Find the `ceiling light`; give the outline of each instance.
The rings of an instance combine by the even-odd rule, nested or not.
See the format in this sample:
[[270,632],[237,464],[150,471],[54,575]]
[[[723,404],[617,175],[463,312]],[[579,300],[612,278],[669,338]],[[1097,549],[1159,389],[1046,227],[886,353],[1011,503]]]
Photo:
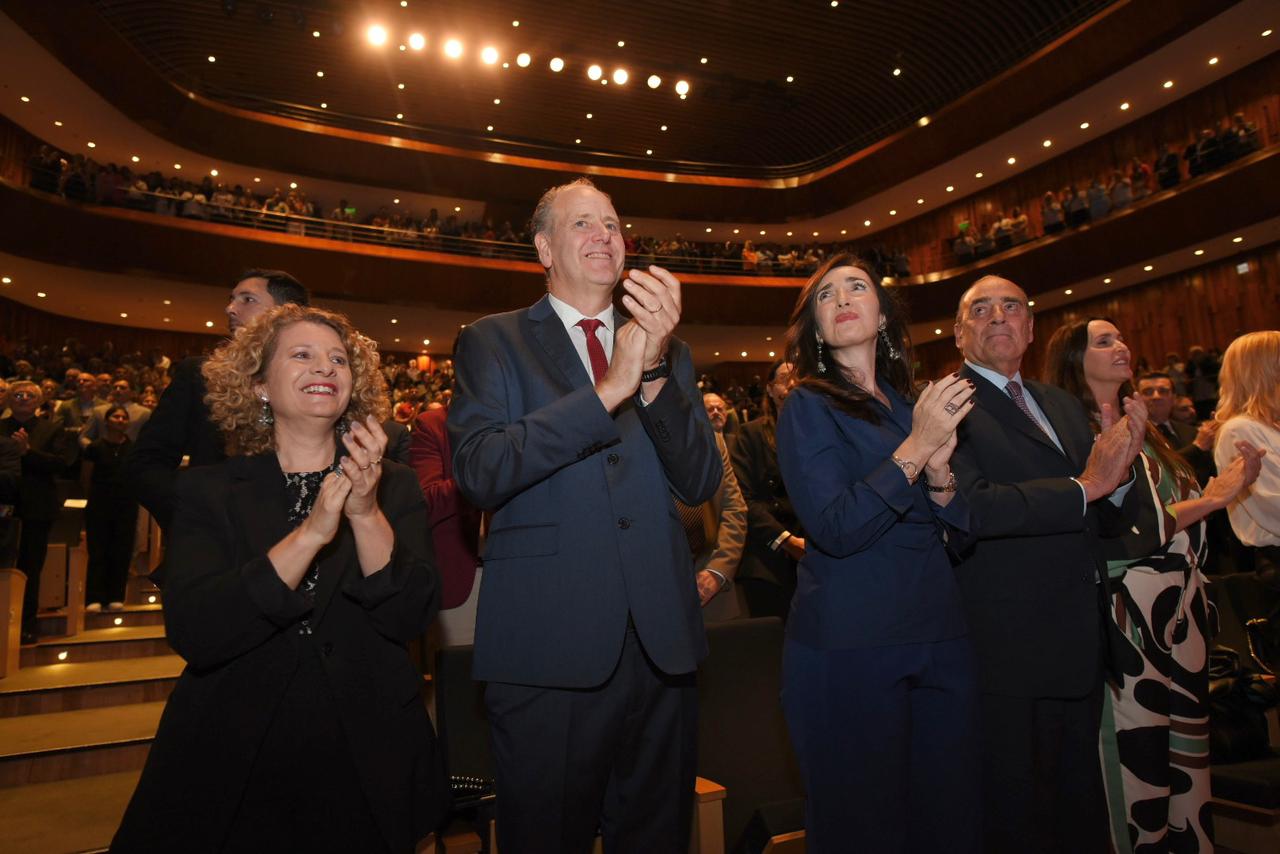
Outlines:
[[765,236],[767,232],[765,231],[767,230],[760,230],[759,234],[762,236]]
[[1035,301],[1033,300],[1028,300],[1028,303],[1027,303],[1029,307],[1034,307],[1035,305]]
[[168,299],[164,299],[166,300],[163,300],[163,304],[167,305],[171,305],[172,301]]
[[400,342],[400,338],[396,337],[398,338],[394,338],[394,342],[396,343],[398,343]]
[[430,339],[423,339],[423,342],[422,342],[424,346],[430,346]]
[[37,295],[38,298],[46,298],[47,294],[46,293],[42,291],[38,291],[36,295]]
[[518,20],[513,20],[512,22],[512,26],[518,28],[520,25],[520,21]]
[[1201,256],[1203,255],[1205,250],[1201,249],[1196,249],[1193,254],[1197,256]]
[[[1105,277],[1103,281],[1104,284],[1109,284],[1113,281],[1111,277]],[[1067,292],[1070,293],[1070,291]]]
[[213,63],[217,62],[216,61],[216,56],[210,54],[207,58],[208,62]]
[[838,0],[831,0],[830,4],[832,8],[836,8],[839,4]]
[[942,333],[942,329],[940,328],[935,328],[935,335],[941,335]]
[[651,89],[656,89],[661,85],[662,81],[661,77],[655,74],[648,77],[647,84]]
[[317,70],[316,75],[316,77],[320,78],[324,78],[324,74],[323,70]]
[[716,351],[712,354],[715,356],[720,356],[720,352],[718,351]]
[[918,205],[922,205],[924,203],[924,199],[923,198],[919,198],[915,201]]
[[1146,272],[1150,272],[1154,269],[1153,265],[1148,264],[1144,266],[1143,270]]
[[575,144],[581,144],[581,138],[575,138]]
[[494,105],[500,105],[501,103],[501,99],[496,97],[493,101]]
[[820,231],[814,231],[813,233],[812,231],[812,236],[816,237],[819,236]]
[[113,625],[119,626],[123,625],[123,617],[115,617],[113,621]]
[[741,351],[741,357],[745,358],[749,355],[747,351]]
[[408,45],[415,50],[421,50],[425,47],[426,41],[425,36],[420,33],[412,33],[409,38]]
[[1014,165],[1016,162],[1016,157],[1012,156],[1008,157],[1006,162],[1010,165]]
[[675,91],[682,97],[688,94],[690,90],[690,84],[685,80],[679,80],[675,85]]
[[1071,295],[1073,294],[1073,290],[1069,288],[1067,289],[1063,292],[1067,295]]
[[393,200],[393,204],[397,204],[397,206],[400,202],[400,198],[394,198]]
[[517,65],[522,68],[527,67],[531,64],[531,56],[527,52],[523,52],[517,55],[516,61]]
[[487,124],[486,129],[488,132],[492,132],[494,130],[494,126],[492,125],[488,125]]
[[171,318],[167,317],[165,317],[161,320],[166,323],[167,323],[171,322]]
[[734,234],[739,234],[739,229],[736,228],[732,230],[733,235]]
[[391,318],[390,321],[391,324],[396,324],[398,323],[398,319],[396,318]]
[[682,101],[687,99],[687,94],[680,94],[679,97]]
[[1079,126],[1081,130],[1087,130],[1090,126],[1090,122],[1086,121],[1080,124]]
[[298,185],[296,182],[290,182],[289,187],[290,185],[290,189],[297,189]]
[[[791,231],[787,231],[785,235],[789,237],[793,236],[793,232]],[[771,338],[767,338],[766,340],[771,340]]]
[[602,77],[599,82],[601,83],[601,85],[607,86],[609,82],[608,78],[606,77]]
[[213,177],[218,177],[219,173],[219,172],[216,168],[210,170],[210,175]]
[[553,57],[549,63],[550,70],[554,72],[558,72],[562,71],[565,65],[564,60],[559,57]]
[[396,119],[398,120],[402,120],[404,118],[404,114],[402,113],[397,113],[396,115]]
[[927,116],[923,116],[917,121],[918,127],[927,127],[930,123],[930,118]]
[[497,49],[491,46],[487,46],[481,50],[481,58],[484,63],[488,65],[492,65],[497,63],[499,56]]
[[134,156],[131,156],[131,161],[135,163],[141,162],[139,156],[135,155],[132,155]]
[[[0,283],[5,284],[11,284],[12,280],[9,276],[0,277]],[[710,229],[707,230],[710,231]]]
[[888,212],[890,216],[896,216],[897,211],[895,210],[897,209],[892,209]]
[[590,113],[586,113],[585,115],[588,120],[592,119],[594,114]]
[[404,83],[400,83],[396,85],[399,90],[403,90],[405,89],[405,85]]
[[612,77],[613,82],[617,85],[623,85],[629,80],[629,73],[624,69],[619,68],[613,72]]
[[58,127],[62,127],[63,126],[63,122],[59,120],[54,120],[54,125]]
[[945,189],[945,191],[949,193],[954,191],[954,189],[955,189],[953,185],[947,185]]
[[709,60],[708,59],[707,57],[701,57],[700,60],[700,64],[707,64]]
[[1162,84],[1164,89],[1169,89],[1173,88],[1174,82],[1171,80],[1167,80]]
[[624,40],[620,40],[617,42],[617,46],[621,48],[621,47],[625,47],[625,42]]
[[1120,110],[1127,111],[1130,107],[1130,103],[1126,101],[1120,104]]
[[205,326],[208,328],[212,328],[214,326],[214,322],[211,320],[209,320],[205,322]]
[[369,43],[375,46],[381,46],[386,43],[388,36],[387,30],[382,25],[371,25],[366,32],[366,36]]
[[980,171],[976,173],[975,174],[975,178],[980,179],[984,177],[984,173]]
[[313,37],[315,38],[319,38],[320,36],[320,31],[317,30],[312,32]]
[[786,83],[790,83],[794,82],[794,76],[788,75],[786,78]]
[[1272,34],[1272,30],[1269,28],[1261,32],[1261,37],[1268,37]]
[[260,183],[261,181],[260,177],[254,177],[253,180],[254,183]]
[[400,44],[398,48],[401,52],[407,51],[406,50],[406,45],[404,44]]
[[1048,148],[1052,146],[1052,140],[1048,139],[1044,139],[1042,143],[1043,148]]
[[1232,242],[1237,244],[1242,242],[1244,238],[1242,236],[1238,236],[1234,238],[1233,238]]
[[776,355],[775,351],[770,351],[768,352],[768,356],[772,358]]
[[646,149],[646,155],[650,155],[650,157],[653,153],[653,149]]
[[1208,60],[1208,64],[1212,66],[1218,64],[1220,58],[1216,57],[1212,57]]
[[319,106],[323,109],[327,109],[327,102],[321,102]]
[[667,125],[661,125],[660,127],[660,131],[665,132],[669,129]]
[[85,144],[90,148],[96,148],[96,143],[92,141],[89,141]]
[[463,45],[457,38],[449,38],[444,45],[444,52],[446,56],[452,59],[457,59],[461,57],[463,53]]
[[[712,228],[710,227],[706,227],[705,230],[706,233],[710,233],[712,232]],[[6,282],[7,284],[7,280],[6,278]]]
[[599,65],[593,64],[587,70],[587,76],[593,81],[599,80],[604,72]]
[[867,220],[864,220],[864,227],[870,227],[872,223],[873,222],[869,219],[865,219]]
[[408,5],[408,0],[400,0],[400,6],[405,9]]
[[127,318],[128,316],[127,312],[121,312],[120,315],[121,318]]
[[182,167],[180,163],[174,163],[172,167],[176,170],[180,170]]
[[459,213],[463,210],[460,206],[455,206],[454,208],[454,212]]
[[630,223],[626,223],[625,226],[626,229],[630,229],[632,228],[632,224]]

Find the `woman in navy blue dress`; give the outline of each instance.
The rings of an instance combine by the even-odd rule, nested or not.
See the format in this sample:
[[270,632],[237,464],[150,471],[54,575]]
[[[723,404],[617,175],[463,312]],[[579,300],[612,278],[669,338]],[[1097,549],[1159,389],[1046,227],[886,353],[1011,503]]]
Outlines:
[[777,441],[781,473],[808,538],[785,634],[783,705],[807,790],[807,843],[809,852],[978,852],[980,847],[976,671],[950,558],[968,530],[968,509],[948,466],[958,426],[973,404],[971,383],[952,374],[913,393],[910,348],[903,311],[858,258],[838,253],[806,283],[792,316],[787,349],[798,380],[779,417]]

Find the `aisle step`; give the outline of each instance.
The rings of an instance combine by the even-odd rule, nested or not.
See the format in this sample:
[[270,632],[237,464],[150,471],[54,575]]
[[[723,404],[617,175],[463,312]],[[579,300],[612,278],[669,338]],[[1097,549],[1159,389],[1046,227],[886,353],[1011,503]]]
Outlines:
[[117,828],[139,777],[138,770],[0,790],[0,823],[4,854],[79,854],[83,852],[106,850]]
[[0,681],[0,718],[67,711],[166,700],[185,664],[177,654],[149,657],[48,665],[26,668]]
[[165,702],[152,702],[0,719],[0,788],[58,781],[130,770],[141,769],[155,734]]
[[21,667],[66,663],[76,663],[173,654],[167,642],[163,625],[142,625],[92,629],[68,638],[47,638],[34,645],[21,648]]
[[[85,629],[94,629],[121,626],[162,625],[164,621],[163,608],[158,599],[156,604],[126,605],[122,611],[106,611],[85,614]],[[38,619],[39,632],[42,638],[66,636],[67,613],[64,608],[39,612]]]

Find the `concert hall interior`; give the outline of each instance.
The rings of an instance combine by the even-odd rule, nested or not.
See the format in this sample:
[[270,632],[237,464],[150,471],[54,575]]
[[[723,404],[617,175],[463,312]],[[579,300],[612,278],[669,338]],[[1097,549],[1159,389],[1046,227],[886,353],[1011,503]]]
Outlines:
[[[209,665],[187,587],[165,548],[195,521],[189,505],[157,512],[136,453],[149,442],[172,455],[166,488],[188,494],[204,463],[234,471],[216,424],[235,436],[228,448],[282,451],[289,413],[265,364],[275,364],[274,333],[258,312],[337,336],[376,429],[338,419],[336,450],[368,464],[345,476],[354,497],[384,453],[406,470],[418,532],[432,549],[439,617],[413,636],[379,641],[406,650],[443,782],[442,795],[417,777],[417,852],[554,851],[518,837],[506,746],[491,742],[479,674],[519,673],[533,646],[587,636],[568,629],[534,645],[502,573],[531,572],[556,553],[555,529],[520,515],[539,502],[549,521],[577,511],[554,505],[575,467],[631,489],[640,505],[642,460],[660,474],[676,412],[687,460],[709,458],[720,488],[710,500],[666,469],[662,528],[684,529],[691,580],[670,595],[697,627],[696,785],[681,795],[688,850],[706,854],[930,849],[904,826],[894,846],[820,811],[814,789],[836,782],[798,736],[794,648],[809,595],[836,595],[815,552],[847,570],[863,547],[831,549],[804,521],[818,489],[796,494],[797,459],[844,465],[840,455],[879,441],[842,426],[828,456],[805,456],[826,434],[805,419],[843,356],[820,303],[835,269],[896,312],[869,330],[874,374],[888,378],[899,357],[915,387],[827,403],[831,416],[893,430],[903,393],[917,420],[942,383],[974,374],[977,282],[1005,284],[1000,322],[1017,310],[1033,329],[1014,363],[1029,394],[1058,385],[1105,444],[1112,415],[1136,423],[1123,395],[1144,403],[1150,466],[1112,480],[1114,512],[1141,486],[1160,503],[1162,461],[1196,501],[1234,465],[1280,488],[1280,447],[1258,460],[1213,444],[1230,396],[1219,388],[1248,374],[1280,381],[1280,350],[1246,349],[1252,333],[1280,336],[1280,5],[1273,0],[713,0],[586,7],[560,0],[15,0],[0,7],[0,849],[16,854],[170,850],[144,824],[167,820],[159,778],[139,783],[167,705],[214,727],[240,719],[211,698],[211,671],[261,664],[277,640],[228,640],[245,658]],[[1280,850],[1280,491],[1267,494],[1271,515],[1253,539],[1234,493],[1200,527],[1208,547],[1177,569],[1177,641],[1148,635],[1138,665],[1183,642],[1195,595],[1218,627],[1197,649],[1208,723],[1197,730],[1166,711],[1154,826],[1120,781],[1133,775],[1119,689],[1107,698],[1099,747],[1112,852]],[[523,319],[558,301],[545,299],[568,250],[532,217],[547,190],[586,177],[620,311],[602,352],[591,325],[561,351],[624,430],[529,474],[525,434],[590,435],[573,390],[530,393],[526,374],[555,373],[556,362],[512,349],[493,314]],[[250,591],[214,618],[250,634],[273,629],[331,668],[324,622],[365,619],[390,573],[405,571],[400,521],[375,574],[348,510],[349,579],[327,600],[322,570],[314,618],[254,614]],[[882,494],[886,474],[860,472],[896,514],[889,531],[936,529],[969,608],[982,478],[971,492],[959,459],[946,487],[934,484],[934,448],[915,464],[883,452],[930,524]],[[616,413],[603,392],[626,345],[622,333],[658,290],[679,309],[667,352],[637,369]],[[621,601],[615,635],[638,638],[644,663],[667,678],[643,593],[621,567],[596,612],[567,605],[563,623],[601,626]],[[1127,623],[1117,565],[1099,561],[1084,580],[1096,592],[1104,656],[1149,628],[1135,615]],[[245,840],[252,811],[193,825],[180,851],[271,850]],[[1115,387],[1061,380],[1088,375],[1099,322],[1118,331]],[[1022,643],[967,614],[978,657],[975,691],[992,694],[983,643]],[[1072,439],[1048,406],[1023,404],[1015,381],[1006,390],[1065,456]],[[398,670],[382,683],[385,650],[361,652],[357,685],[401,696]],[[619,548],[649,519],[596,501]],[[1199,811],[1179,825],[1183,767],[1199,769],[1206,782]],[[351,823],[381,827],[372,852],[409,850],[387,829],[393,822],[374,806]],[[232,487],[206,476],[201,507],[231,520]],[[989,582],[1008,622],[1039,620],[1012,590]],[[483,439],[509,438],[500,473],[476,473]],[[990,834],[991,793],[973,797],[987,841],[953,851],[1006,851]],[[568,586],[566,573],[525,595],[530,612]],[[939,492],[967,498],[968,528],[952,526]],[[253,333],[261,372],[234,386]],[[594,685],[487,675],[507,687]],[[1051,670],[1057,646],[1010,656]],[[1087,447],[1071,477],[1094,500]],[[1067,329],[1081,328],[1087,353],[1072,364]],[[612,814],[601,813],[599,851],[615,844]],[[897,544],[899,560],[924,565],[926,552]],[[1172,529],[1180,511],[1132,523]],[[738,521],[729,523],[725,484],[733,481]],[[429,430],[445,450],[425,464]],[[940,771],[929,799],[947,800]]]

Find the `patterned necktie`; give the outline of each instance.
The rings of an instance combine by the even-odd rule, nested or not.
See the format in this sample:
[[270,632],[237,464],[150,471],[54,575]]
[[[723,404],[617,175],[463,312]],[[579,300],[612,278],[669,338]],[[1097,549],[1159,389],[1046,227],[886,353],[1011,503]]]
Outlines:
[[597,329],[604,325],[602,321],[592,318],[583,318],[576,325],[582,328],[586,338],[587,350],[591,366],[594,382],[598,383],[604,378],[608,369],[608,361],[602,344],[596,334]]
[[1036,418],[1030,409],[1026,401],[1022,388],[1018,382],[1011,380],[1006,384],[1006,391],[1018,407],[1037,428],[1048,437],[1048,434],[1041,422]]

